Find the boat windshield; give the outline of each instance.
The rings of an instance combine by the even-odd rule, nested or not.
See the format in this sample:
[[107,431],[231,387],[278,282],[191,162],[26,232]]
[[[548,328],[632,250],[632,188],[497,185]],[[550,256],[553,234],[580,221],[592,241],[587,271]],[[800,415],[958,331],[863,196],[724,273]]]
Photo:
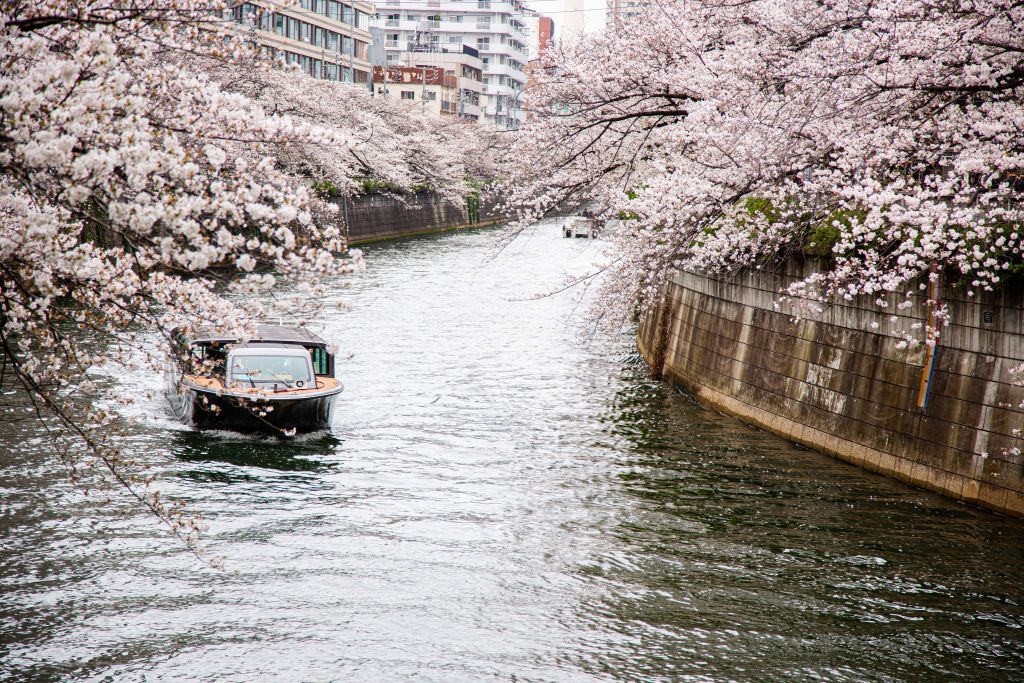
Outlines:
[[246,355],[233,357],[231,364],[231,371],[229,380],[237,384],[278,383],[292,384],[298,381],[309,384],[310,380],[309,364],[305,358],[296,356],[275,356]]

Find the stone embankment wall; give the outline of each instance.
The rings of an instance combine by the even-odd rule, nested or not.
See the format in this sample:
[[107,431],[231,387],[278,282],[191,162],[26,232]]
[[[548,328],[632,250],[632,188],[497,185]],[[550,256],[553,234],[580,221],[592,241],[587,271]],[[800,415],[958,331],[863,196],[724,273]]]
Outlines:
[[971,298],[947,283],[940,296],[949,307],[952,324],[941,333],[924,409],[917,407],[927,360],[927,346],[901,350],[892,332],[927,320],[929,309],[926,292],[914,297],[912,305],[897,311],[894,298],[884,313],[869,300],[857,300],[833,306],[814,318],[794,320],[792,304],[779,304],[781,289],[813,272],[813,264],[795,260],[773,272],[753,271],[722,280],[687,272],[678,274],[667,288],[661,307],[641,324],[637,346],[656,374],[689,390],[703,402],[815,450],[965,502],[1024,517],[1024,442],[1017,436],[1024,427],[1024,389],[1014,384],[1009,369],[1024,363],[1024,287],[1015,284],[998,293]]
[[482,201],[478,215],[471,216],[465,205],[457,205],[434,193],[423,193],[400,198],[378,194],[363,195],[353,199],[340,199],[335,202],[339,207],[339,216],[346,224],[349,243],[355,245],[385,239],[423,234],[447,230],[493,225],[503,220],[492,202]]

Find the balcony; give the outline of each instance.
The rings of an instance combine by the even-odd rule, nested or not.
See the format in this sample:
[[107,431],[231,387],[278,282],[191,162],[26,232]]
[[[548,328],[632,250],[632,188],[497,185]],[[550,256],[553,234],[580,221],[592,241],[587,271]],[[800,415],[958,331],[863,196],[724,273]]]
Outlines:
[[514,89],[507,85],[501,85],[492,84],[484,86],[483,94],[492,95],[501,95],[509,97],[517,97],[520,91]]
[[525,84],[526,76],[524,72],[509,65],[500,64],[492,61],[484,69],[484,73],[488,76],[503,75]]
[[491,42],[488,47],[481,48],[480,51],[484,53],[504,55],[512,58],[517,61],[525,64],[528,60],[524,52],[511,45],[498,44]]

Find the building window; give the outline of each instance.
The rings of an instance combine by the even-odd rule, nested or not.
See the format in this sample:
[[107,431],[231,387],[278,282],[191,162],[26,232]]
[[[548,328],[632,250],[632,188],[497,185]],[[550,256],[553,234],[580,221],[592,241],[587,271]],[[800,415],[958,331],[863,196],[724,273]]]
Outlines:
[[404,90],[400,92],[401,99],[406,100],[415,100],[415,91],[408,91]]
[[423,99],[427,101],[436,101],[436,92],[428,91],[423,94]]

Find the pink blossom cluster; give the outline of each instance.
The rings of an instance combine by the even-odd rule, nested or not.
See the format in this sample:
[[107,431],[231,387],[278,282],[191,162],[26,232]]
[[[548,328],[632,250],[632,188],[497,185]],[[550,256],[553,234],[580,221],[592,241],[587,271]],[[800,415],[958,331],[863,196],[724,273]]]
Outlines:
[[[520,161],[508,178],[513,202],[527,221],[551,211],[585,206],[624,223],[615,235],[605,293],[609,304],[627,312],[642,311],[657,302],[665,282],[679,268],[719,274],[764,265],[794,252],[814,251],[828,260],[828,270],[794,286],[787,294],[814,303],[867,295],[883,303],[906,292],[921,276],[946,277],[973,291],[993,289],[1024,264],[1024,6],[1012,0],[758,0],[730,3],[700,0],[655,0],[640,16],[602,34],[563,43],[545,53],[525,105],[532,113],[519,139],[508,147],[509,158]],[[919,341],[935,342],[936,329]]]

